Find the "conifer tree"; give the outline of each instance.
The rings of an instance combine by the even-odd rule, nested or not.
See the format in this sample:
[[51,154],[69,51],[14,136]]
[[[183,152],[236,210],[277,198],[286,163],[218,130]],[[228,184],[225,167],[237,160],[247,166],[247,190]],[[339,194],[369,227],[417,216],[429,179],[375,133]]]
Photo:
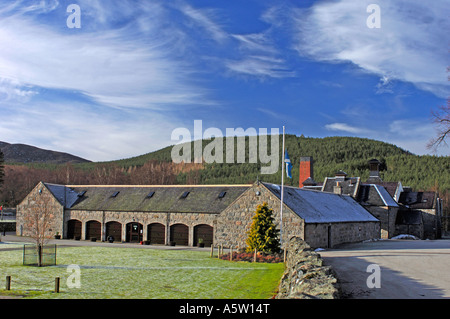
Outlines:
[[248,246],[246,251],[254,251],[255,248],[258,251],[262,251],[266,253],[274,253],[279,252],[280,248],[279,236],[279,230],[275,227],[273,215],[273,210],[268,207],[268,205],[265,201],[262,205],[258,205],[253,220],[250,230],[248,232],[248,237],[246,241]]

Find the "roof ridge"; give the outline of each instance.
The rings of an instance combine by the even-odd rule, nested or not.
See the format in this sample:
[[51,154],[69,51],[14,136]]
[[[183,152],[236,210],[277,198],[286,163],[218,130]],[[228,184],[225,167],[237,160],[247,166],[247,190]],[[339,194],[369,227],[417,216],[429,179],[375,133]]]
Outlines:
[[220,185],[222,184],[212,185],[180,185],[176,184],[178,185],[59,185],[62,186],[74,188],[77,187],[95,187],[116,188],[123,187],[121,188],[142,187],[142,188],[149,187],[167,187],[165,188],[174,187],[250,187],[254,184],[226,184]]

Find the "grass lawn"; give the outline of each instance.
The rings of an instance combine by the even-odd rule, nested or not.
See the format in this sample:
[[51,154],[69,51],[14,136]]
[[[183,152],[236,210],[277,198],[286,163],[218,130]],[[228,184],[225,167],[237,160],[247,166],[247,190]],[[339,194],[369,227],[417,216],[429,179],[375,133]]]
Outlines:
[[[146,298],[169,299],[197,298],[206,299],[268,299],[275,293],[284,269],[284,264],[270,264],[226,261],[208,257],[210,252],[198,251],[166,250],[134,248],[89,247],[57,247],[57,266],[43,267],[22,266],[22,250],[10,250],[0,249],[0,295],[22,295],[26,298],[126,298],[142,299]],[[67,271],[67,265],[75,264],[80,267],[80,288],[68,288],[67,283],[68,277],[75,274]],[[61,293],[53,293],[55,277],[61,277]],[[5,279],[7,275],[12,276],[11,291],[5,291]]]

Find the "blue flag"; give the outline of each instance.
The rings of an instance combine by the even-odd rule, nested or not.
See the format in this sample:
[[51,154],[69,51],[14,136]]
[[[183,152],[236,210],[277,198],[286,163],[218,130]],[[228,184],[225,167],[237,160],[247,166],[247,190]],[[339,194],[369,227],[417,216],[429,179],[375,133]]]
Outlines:
[[285,154],[286,171],[287,177],[292,179],[292,172],[291,174],[292,169],[292,165],[290,159],[288,155],[287,148]]

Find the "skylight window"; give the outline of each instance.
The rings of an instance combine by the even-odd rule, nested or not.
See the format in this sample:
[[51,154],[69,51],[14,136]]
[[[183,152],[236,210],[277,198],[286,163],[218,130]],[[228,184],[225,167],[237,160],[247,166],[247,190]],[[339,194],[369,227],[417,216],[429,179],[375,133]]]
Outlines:
[[188,196],[190,192],[188,191],[187,191],[183,193],[180,198],[183,199],[184,199]]
[[156,191],[151,191],[147,196],[147,198],[152,198],[154,196],[155,192]]
[[226,196],[226,191],[222,191],[219,195],[218,198],[220,199],[224,198],[225,194]]
[[77,194],[78,197],[83,197],[87,191],[85,191],[87,190],[83,191]]
[[111,197],[116,197],[120,192],[121,191],[117,191],[113,193]]

